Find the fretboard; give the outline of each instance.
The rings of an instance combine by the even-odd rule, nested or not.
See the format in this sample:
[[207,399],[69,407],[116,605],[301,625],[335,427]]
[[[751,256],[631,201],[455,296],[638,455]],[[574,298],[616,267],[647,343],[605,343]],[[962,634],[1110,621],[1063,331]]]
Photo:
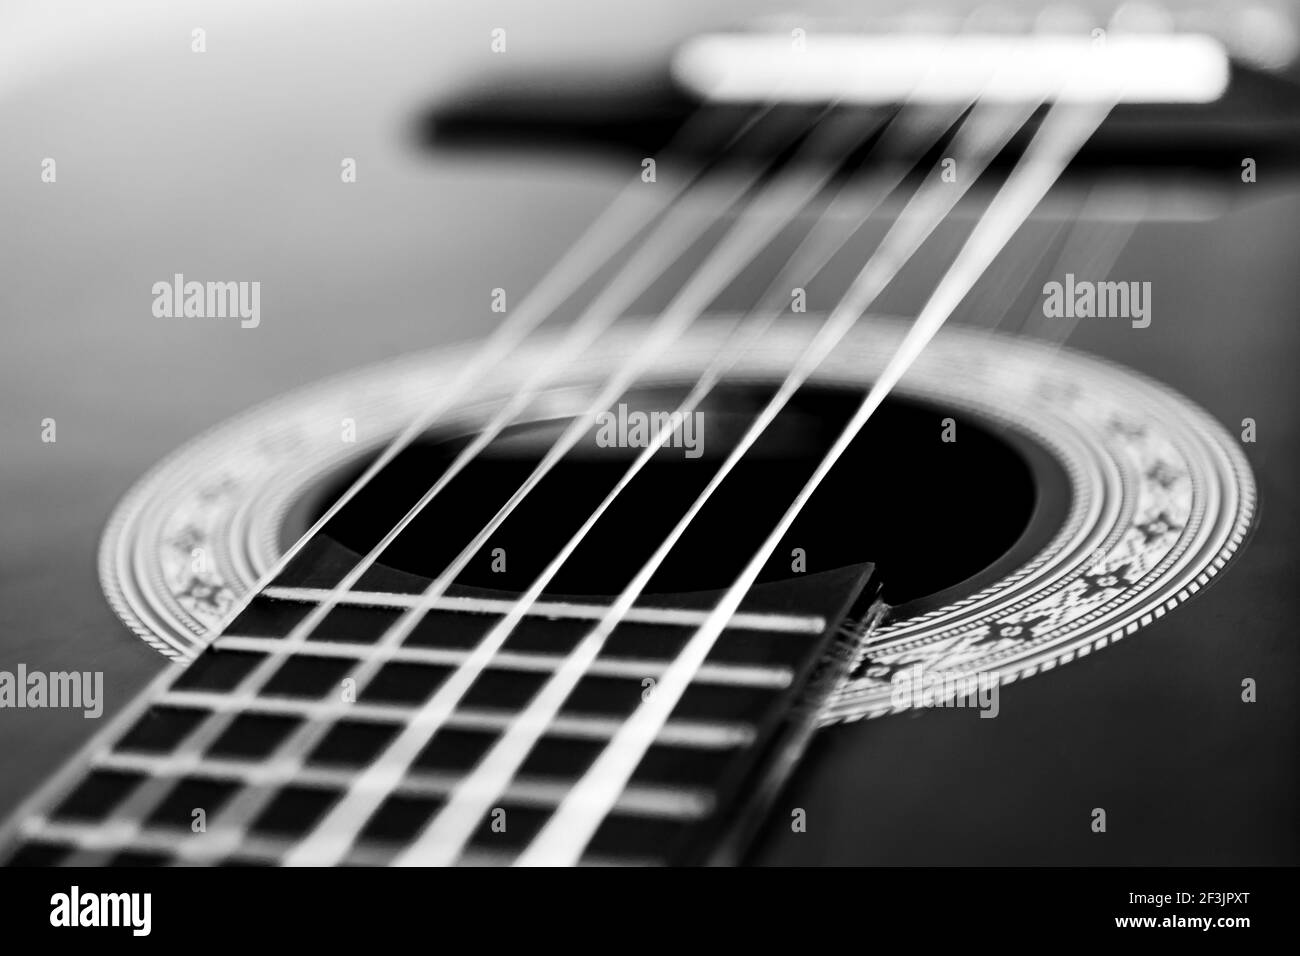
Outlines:
[[[429,700],[511,606],[511,601],[464,591],[443,596],[398,647],[378,647],[379,637],[417,598],[397,592],[347,592],[305,640],[286,649],[286,637],[328,592],[276,584],[263,591],[192,663],[166,672],[17,816],[6,833],[0,855],[18,864],[278,864],[306,841],[338,836],[346,841],[341,864],[388,864],[417,839],[607,608],[598,602],[547,600],[534,605],[449,714],[429,727],[414,760],[377,775]],[[861,604],[871,568],[859,566],[755,588],[724,631],[581,855],[582,863],[679,864],[737,858],[762,808],[794,764],[818,702],[835,676],[833,641],[848,612]],[[508,863],[517,858],[643,700],[707,615],[713,596],[701,594],[667,600],[647,598],[626,615],[456,855],[461,863]],[[337,818],[347,800],[369,808],[363,819]],[[357,802],[355,790],[379,777],[383,790]]]

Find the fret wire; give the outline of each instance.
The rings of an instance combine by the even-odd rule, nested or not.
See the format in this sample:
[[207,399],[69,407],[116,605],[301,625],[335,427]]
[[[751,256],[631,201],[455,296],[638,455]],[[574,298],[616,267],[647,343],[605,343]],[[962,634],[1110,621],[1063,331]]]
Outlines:
[[[372,644],[335,641],[317,641],[297,652],[297,657],[338,658],[360,660],[374,658],[382,661],[412,662],[458,666],[471,656],[471,651],[460,649],[399,647],[382,649]],[[698,679],[701,683],[728,686],[779,689],[789,686],[794,675],[789,668],[715,662],[702,667]],[[635,658],[619,658],[596,661],[589,672],[595,676],[635,678],[655,677],[669,666],[670,661]],[[544,673],[554,671],[563,661],[562,655],[506,651],[502,650],[492,658],[492,668],[497,669]],[[235,650],[268,651],[277,649],[282,638],[222,636],[214,644],[219,648]]]
[[[41,817],[32,817],[25,821],[21,832],[25,839],[75,847],[102,847],[104,852],[135,850],[171,855],[176,850],[178,835],[175,830],[156,828],[142,828],[134,834],[129,842],[113,843],[106,840],[102,829],[93,824],[58,822]],[[243,839],[233,859],[253,863],[278,864],[294,845],[294,838],[250,834]],[[370,866],[383,866],[399,851],[401,846],[376,840],[354,846],[344,862],[351,865]],[[587,855],[579,862],[584,866],[657,866],[659,861],[630,858]],[[465,865],[501,865],[510,863],[513,854],[474,848],[464,858]]]
[[[743,612],[736,614],[733,629],[796,634],[820,634],[828,624],[822,617],[771,613]],[[629,623],[645,623],[687,627],[701,622],[708,616],[705,610],[640,606],[632,609],[624,619]],[[605,605],[550,601],[536,601],[523,612],[530,617],[583,620],[597,619],[605,613]],[[512,599],[491,599],[443,595],[428,609],[479,614],[506,614],[520,603]],[[351,591],[336,595],[336,603],[354,606],[408,608],[421,604],[420,595],[385,592]],[[261,592],[261,597],[310,603],[320,600],[330,592],[325,589],[270,587]]]
[[[355,770],[349,769],[258,763],[231,759],[124,754],[108,754],[95,759],[91,769],[145,773],[173,784],[183,776],[237,782],[243,785],[236,798],[248,792],[276,793],[284,783],[347,790],[354,785]],[[187,862],[212,862],[243,850],[249,841],[257,839],[248,822],[232,825],[221,822],[221,815],[203,835],[126,820],[94,826],[93,838],[77,840],[78,853],[69,863],[77,866],[80,853],[102,854],[137,844],[143,831],[154,829],[172,834],[170,850]],[[696,821],[712,811],[713,801],[708,791],[685,787],[639,784],[627,787],[615,805],[615,812],[640,817],[684,821]],[[558,805],[570,786],[567,781],[542,778],[518,778],[500,795],[503,802],[549,809]],[[393,788],[384,790],[384,796],[445,796],[454,790],[460,778],[455,775],[420,771],[410,773]]]
[[[162,694],[154,701],[157,705],[208,709],[224,712],[297,716],[313,720],[344,719],[382,723],[401,723],[415,716],[420,707],[409,705],[352,703],[257,697],[248,701],[232,698],[220,692],[173,691]],[[752,745],[756,731],[751,724],[734,721],[679,720],[669,721],[656,742],[667,745],[704,749],[726,749]],[[565,738],[601,740],[612,737],[621,722],[617,719],[586,715],[560,715],[547,729],[547,735]],[[512,718],[508,712],[462,707],[449,716],[446,726],[459,729],[499,731],[508,726]]]
[[[656,687],[656,693],[639,705],[517,860],[522,865],[564,865],[578,859],[682,694],[734,611],[809,498],[863,426],[985,269],[1042,199],[1073,156],[1109,113],[1110,103],[1065,106],[1054,103],[1010,177],[989,206],[848,425],[733,586]],[[846,299],[857,309],[852,290]]]
[[[734,276],[786,226],[830,181],[835,170],[817,161],[825,137],[813,134],[789,165],[795,169],[764,185],[746,214],[718,243],[653,325],[649,336],[629,362],[616,373],[582,415],[574,420],[518,489],[474,539],[424,592],[421,604],[410,610],[381,641],[399,640],[408,635],[432,601],[436,601],[492,533],[566,453],[586,434],[591,421],[629,388],[660,353],[687,329]],[[356,786],[290,857],[289,863],[330,863],[342,857],[360,821],[373,812],[376,798],[370,780],[387,781],[398,778],[427,741],[417,722],[401,734],[378,759],[364,771]],[[431,734],[486,667],[527,608],[605,509],[603,504],[575,535],[510,614],[483,639],[472,655],[452,673],[425,706]],[[657,443],[642,451],[636,468],[640,468],[668,437],[661,434]],[[866,141],[872,130],[858,127],[848,131],[856,145]],[[625,475],[610,496],[616,496],[634,472]],[[811,175],[800,168],[807,158],[815,160]],[[500,744],[484,760],[490,763]],[[697,388],[692,394],[708,392]]]
[[[217,780],[234,780],[251,787],[265,787],[291,783],[297,785],[346,788],[355,775],[354,768],[307,766],[288,772],[281,766],[228,758],[205,758],[198,760],[131,754],[109,754],[96,759],[94,769],[149,773],[176,779],[187,775]],[[628,815],[685,820],[698,820],[712,809],[711,795],[706,789],[647,784],[632,784],[620,797],[615,810]],[[569,788],[568,780],[539,777],[522,777],[514,780],[501,798],[507,802],[549,808],[557,805]],[[392,792],[399,795],[444,796],[451,792],[462,777],[456,774],[413,770]]]
[[[487,756],[411,847],[396,861],[400,864],[445,864],[453,861],[494,798],[526,757],[536,739],[534,729],[556,715],[573,687],[594,661],[622,614],[635,603],[650,579],[702,507],[742,457],[748,446],[743,443],[727,457],[695,502],[590,633],[570,653],[565,664],[533,698],[524,714]],[[900,230],[892,228],[871,260],[875,263],[882,250],[895,254],[887,258],[879,276],[893,278],[889,269],[908,260],[915,248],[906,244],[910,238],[918,248],[922,239],[945,217],[950,207],[939,201],[926,220],[929,227],[899,241],[897,250],[890,243]],[[972,139],[985,151],[963,159],[963,169],[986,165],[1024,120],[1007,127],[1003,135],[963,136],[965,125],[958,131],[963,140]],[[747,431],[746,438],[752,442],[773,418],[793,391],[778,393]],[[826,351],[846,333],[869,303],[864,303],[847,324],[826,320],[833,333],[839,327],[839,336],[827,341]],[[962,190],[945,188],[947,197],[954,204]],[[720,375],[724,365],[705,373],[702,382],[707,386],[710,372]],[[809,351],[821,345],[825,339],[819,335]],[[823,354],[808,367],[807,375],[815,368]],[[760,331],[765,325],[760,318],[755,327]],[[920,198],[918,194],[908,208]],[[887,280],[878,283],[882,289]]]

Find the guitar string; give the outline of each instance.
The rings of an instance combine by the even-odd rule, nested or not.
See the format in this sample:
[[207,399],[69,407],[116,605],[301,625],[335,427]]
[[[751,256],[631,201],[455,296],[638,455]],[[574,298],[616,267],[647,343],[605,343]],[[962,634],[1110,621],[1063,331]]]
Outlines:
[[[276,671],[281,663],[306,641],[308,631],[299,624],[298,631],[278,643],[276,649],[266,655],[231,694],[235,698],[246,699],[254,697]],[[120,840],[129,839],[130,834],[138,831],[146,815],[154,809],[165,794],[166,781],[150,780],[143,784],[116,812],[123,819],[114,829]],[[197,762],[203,752],[229,725],[236,715],[235,710],[222,715],[212,714],[178,746],[176,758],[179,763],[189,760]],[[215,827],[186,846],[198,857],[219,844],[219,839],[230,835],[223,829]],[[99,856],[89,850],[75,855],[70,862],[75,865],[92,865],[102,858],[103,847]],[[688,178],[688,186],[676,194],[678,203],[694,190],[702,188],[699,177]],[[389,447],[390,451],[415,430],[410,426]],[[762,169],[750,173],[746,181],[757,181]],[[567,254],[562,261],[571,264],[574,258]],[[727,142],[729,147],[736,145],[736,136]],[[635,296],[635,290],[627,296],[627,305]],[[342,592],[342,586],[336,586],[333,597]],[[427,422],[431,417],[426,413],[418,419]],[[797,136],[805,131],[802,126],[793,132]],[[763,107],[760,114],[767,115],[771,108]],[[749,122],[738,135],[754,125]],[[590,248],[590,243],[584,243],[584,248]],[[610,321],[619,318],[615,313]],[[665,269],[671,263],[663,263]]]
[[1015,306],[1038,271],[1054,249],[1058,248],[1067,224],[1063,219],[1048,225],[1047,235],[1041,239],[1025,235],[1023,244],[1010,243],[1000,258],[1006,260],[994,265],[950,319],[950,323],[991,333],[1001,328],[1015,312]]
[[[724,462],[688,512],[615,601],[594,629],[573,649],[512,724],[508,732],[455,791],[452,798],[417,839],[396,861],[400,865],[434,865],[453,862],[477,826],[600,652],[609,635],[631,607],[685,529],[749,447],[743,442]],[[1031,114],[1033,107],[977,107],[959,130],[953,146],[962,168],[977,171],[959,184],[938,183],[934,175],[909,203],[868,261],[858,296],[846,296],[796,363],[796,369],[750,427],[745,438],[756,438],[821,360],[853,326],[874,299],[911,258],[973,182]]]
[[[1048,275],[1061,275],[1067,270],[1088,276],[1095,276],[1098,281],[1108,276],[1148,208],[1145,195],[1123,192],[1126,214],[1109,220],[1117,196],[1106,184],[1092,187],[1079,210],[1078,220],[1070,231]],[[1049,320],[1039,304],[1027,312],[1017,334],[1036,340],[1049,348],[1047,362],[1063,347],[1078,326],[1081,317],[1077,316],[1063,320]]]
[[716,640],[803,507],[855,437],[1001,249],[1021,225],[1111,109],[1109,97],[1101,103],[1054,103],[1008,180],[999,191],[847,426],[735,583],[657,683],[654,691],[623,725],[517,859],[518,865],[562,865],[576,863],[704,660]]
[[[692,278],[655,321],[630,360],[623,364],[582,412],[577,415],[522,484],[473,539],[420,596],[420,600],[387,630],[371,654],[357,666],[368,670],[377,667],[386,651],[399,645],[526,496],[588,432],[597,415],[616,401],[701,314],[756,254],[768,245],[822,190],[833,177],[836,168],[817,161],[827,144],[818,142],[791,161],[792,169],[767,186],[746,215],[718,244]],[[458,668],[451,673],[382,754],[361,773],[345,795],[285,861],[290,865],[336,861],[348,851],[358,829],[392,790],[436,730],[441,727],[508,635],[502,633],[485,637]],[[841,157],[869,139],[877,127],[855,122],[831,135],[851,140],[830,152]]]

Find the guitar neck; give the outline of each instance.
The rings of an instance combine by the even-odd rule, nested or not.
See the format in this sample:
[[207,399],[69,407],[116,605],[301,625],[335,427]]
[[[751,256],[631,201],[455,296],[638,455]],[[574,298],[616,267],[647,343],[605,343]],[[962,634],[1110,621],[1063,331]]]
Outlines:
[[[469,593],[449,594],[395,647],[378,639],[417,598],[399,591],[334,592],[297,586],[283,576],[248,601],[242,613],[191,662],[168,670],[8,824],[0,848],[10,862],[55,864],[282,863],[321,843],[343,846],[337,863],[391,863],[420,835],[518,719],[529,701],[607,608],[600,603],[543,601],[535,605],[443,719],[431,720],[428,705],[512,603]],[[671,864],[734,858],[761,808],[794,764],[820,701],[832,687],[845,660],[829,651],[850,610],[861,607],[871,568],[854,567],[755,588],[691,683],[581,856],[583,862]],[[708,613],[710,594],[638,604],[620,624],[457,854],[460,862],[510,862],[522,851],[638,707]],[[337,603],[303,641],[291,638],[294,628],[325,598]]]

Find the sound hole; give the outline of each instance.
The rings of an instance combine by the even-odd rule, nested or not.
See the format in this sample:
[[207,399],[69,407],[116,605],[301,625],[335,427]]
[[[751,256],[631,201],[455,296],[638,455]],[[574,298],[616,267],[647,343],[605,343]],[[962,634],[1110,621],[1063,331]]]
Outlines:
[[[1046,455],[959,413],[892,398],[882,406],[821,485],[763,569],[762,583],[874,560],[888,601],[898,605],[969,583],[1016,553],[1033,551],[1059,524],[1063,496],[1064,475]],[[720,486],[651,580],[647,595],[723,590],[737,577],[825,454],[863,396],[858,390],[819,387],[803,389]],[[716,472],[773,391],[758,384],[717,388],[682,441],[661,449],[619,496],[547,587],[548,596],[613,596],[633,578]],[[625,410],[592,429],[485,542],[455,580],[463,587],[515,593],[526,589],[616,483],[640,452],[635,429],[642,413],[672,410],[685,391],[659,387],[626,396]],[[515,426],[497,439],[420,514],[360,582],[362,588],[417,592],[447,567],[522,483],[572,419],[554,417]],[[281,579],[286,583],[328,587],[383,536],[447,468],[469,438],[429,434],[402,453],[331,521],[317,547],[306,550]],[[313,521],[361,471],[338,475],[318,501]]]

